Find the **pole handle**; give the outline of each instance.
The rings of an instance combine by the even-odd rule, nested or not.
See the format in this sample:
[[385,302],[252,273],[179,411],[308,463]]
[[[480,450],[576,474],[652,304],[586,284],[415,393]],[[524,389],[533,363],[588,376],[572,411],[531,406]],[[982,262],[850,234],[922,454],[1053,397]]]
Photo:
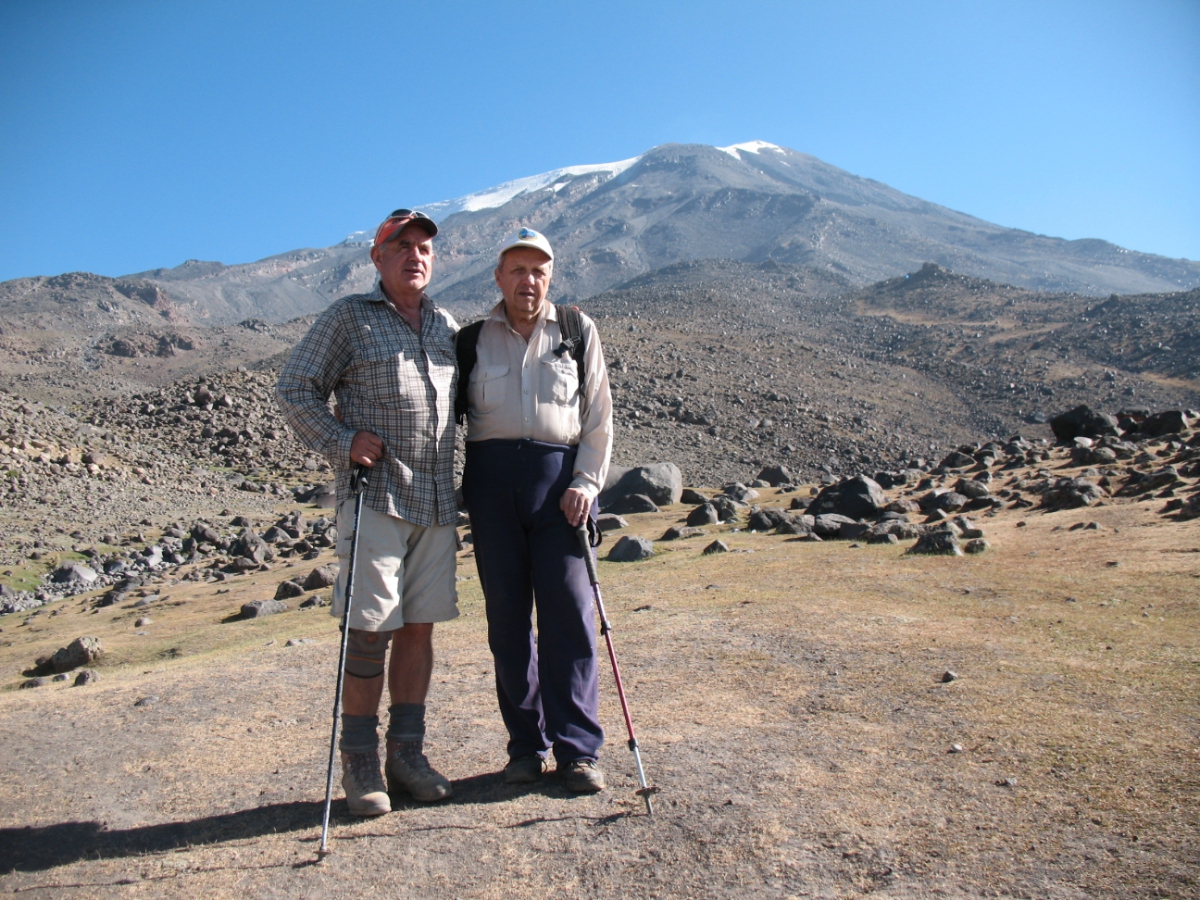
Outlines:
[[350,490],[352,496],[356,496],[362,493],[368,485],[370,468],[360,463],[355,463],[350,474]]
[[587,518],[576,528],[576,533],[583,551],[584,558],[588,573],[590,583],[593,587],[598,586],[598,578],[596,570],[596,566],[587,526]]

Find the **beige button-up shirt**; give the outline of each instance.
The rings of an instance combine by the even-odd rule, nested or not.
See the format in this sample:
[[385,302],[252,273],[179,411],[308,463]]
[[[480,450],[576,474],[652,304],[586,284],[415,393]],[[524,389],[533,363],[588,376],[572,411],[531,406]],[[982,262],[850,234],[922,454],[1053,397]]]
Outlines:
[[603,486],[610,460],[613,436],[611,390],[596,325],[588,316],[582,315],[586,382],[580,392],[576,362],[568,353],[559,358],[553,353],[563,340],[558,323],[558,309],[548,302],[528,342],[510,326],[501,301],[481,327],[477,345],[477,359],[468,384],[467,441],[526,439],[578,447],[571,485],[595,499]]

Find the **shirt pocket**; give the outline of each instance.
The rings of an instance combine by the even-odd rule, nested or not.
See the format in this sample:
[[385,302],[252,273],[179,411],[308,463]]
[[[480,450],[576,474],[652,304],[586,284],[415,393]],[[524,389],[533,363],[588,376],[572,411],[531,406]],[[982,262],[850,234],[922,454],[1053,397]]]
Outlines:
[[539,381],[539,399],[543,402],[569,406],[579,391],[579,383],[577,365],[574,359],[568,356],[562,358],[552,357],[541,360],[541,377]]
[[415,401],[423,403],[426,394],[422,363],[401,349],[366,348],[360,354],[358,380],[363,394],[371,405],[384,408],[403,409],[411,407]]
[[476,366],[471,372],[468,387],[468,400],[471,410],[478,414],[486,414],[494,411],[503,403],[507,393],[507,377],[510,366]]

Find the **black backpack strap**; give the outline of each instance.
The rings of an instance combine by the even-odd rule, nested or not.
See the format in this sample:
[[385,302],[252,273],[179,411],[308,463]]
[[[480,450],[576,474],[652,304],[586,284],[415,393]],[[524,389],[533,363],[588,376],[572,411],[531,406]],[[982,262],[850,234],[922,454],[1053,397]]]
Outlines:
[[560,357],[568,351],[576,363],[581,394],[585,392],[585,381],[586,373],[584,359],[584,342],[581,313],[576,306],[559,306],[558,311],[559,328],[563,338],[563,344],[554,352]]
[[456,335],[455,344],[458,373],[458,379],[454,405],[455,421],[460,425],[465,423],[468,406],[468,386],[470,375],[477,361],[477,345],[480,332],[485,320],[478,320],[463,327]]

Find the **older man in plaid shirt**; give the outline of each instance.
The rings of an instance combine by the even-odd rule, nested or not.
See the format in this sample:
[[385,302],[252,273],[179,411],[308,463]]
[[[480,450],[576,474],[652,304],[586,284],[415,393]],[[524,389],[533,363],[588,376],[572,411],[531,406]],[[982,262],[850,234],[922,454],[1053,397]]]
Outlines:
[[[350,618],[341,742],[344,788],[351,813],[375,816],[392,810],[388,793],[403,788],[419,801],[436,801],[452,795],[451,783],[431,767],[424,754],[425,702],[431,677],[433,624],[458,616],[455,582],[456,506],[453,469],[456,321],[424,294],[432,273],[434,222],[420,211],[399,209],[379,225],[370,256],[380,276],[373,292],[344,297],[328,307],[295,349],[280,375],[276,398],[294,430],[307,446],[326,455],[337,474],[339,556],[343,562],[333,598],[332,615],[343,615],[354,504],[349,498],[352,462],[372,467],[360,520],[354,602]],[[390,698],[385,787],[378,760],[378,713],[389,641],[393,647],[386,669]],[[330,394],[336,396],[338,417],[328,407]]]

